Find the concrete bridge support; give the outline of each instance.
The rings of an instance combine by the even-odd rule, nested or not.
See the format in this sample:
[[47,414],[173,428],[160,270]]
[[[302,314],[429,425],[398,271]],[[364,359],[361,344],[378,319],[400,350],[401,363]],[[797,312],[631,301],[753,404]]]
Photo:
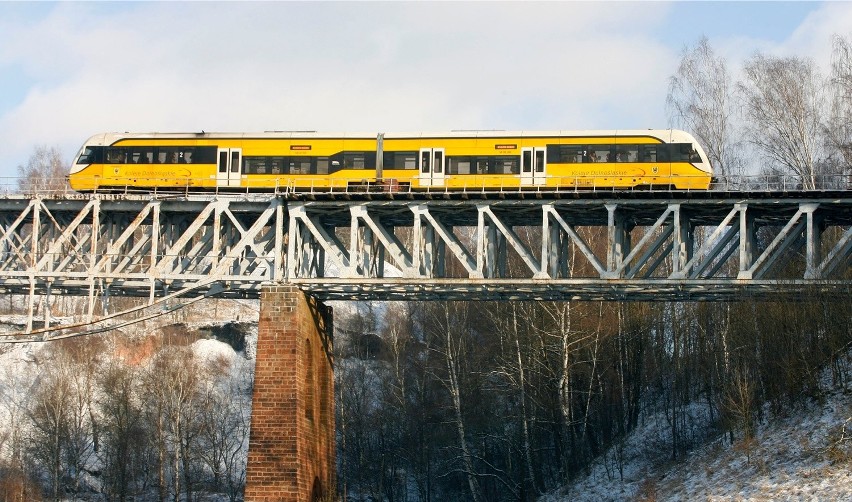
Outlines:
[[309,502],[332,499],[335,488],[335,445],[331,310],[294,286],[267,286],[261,290],[260,314],[245,496],[246,502]]

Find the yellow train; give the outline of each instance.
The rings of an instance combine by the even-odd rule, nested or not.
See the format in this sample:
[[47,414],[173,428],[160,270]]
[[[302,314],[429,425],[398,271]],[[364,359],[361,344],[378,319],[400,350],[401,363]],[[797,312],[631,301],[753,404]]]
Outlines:
[[392,191],[451,190],[495,190],[657,187],[708,190],[713,172],[702,147],[686,131],[672,130],[513,132],[491,131],[459,131],[434,133],[324,134],[313,132],[217,133],[107,133],[91,136],[78,153],[68,177],[71,188],[80,191],[139,189],[184,189],[258,191],[338,191],[368,187]]

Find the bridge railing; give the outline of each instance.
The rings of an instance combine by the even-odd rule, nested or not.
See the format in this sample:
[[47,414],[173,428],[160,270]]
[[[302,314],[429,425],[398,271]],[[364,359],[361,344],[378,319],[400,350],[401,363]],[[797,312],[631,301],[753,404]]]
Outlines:
[[[263,181],[250,178],[242,180],[241,186],[210,186],[210,178],[182,178],[174,180],[171,186],[145,189],[146,179],[137,179],[133,184],[104,186],[94,189],[92,193],[117,194],[160,194],[164,196],[208,194],[247,194],[261,191],[276,194],[338,193],[342,194],[427,192],[432,193],[513,193],[535,191],[548,193],[589,192],[666,192],[707,191],[703,189],[679,189],[664,185],[611,187],[612,177],[566,176],[548,176],[545,183],[537,185],[519,185],[517,177],[500,177],[496,183],[494,176],[483,175],[465,176],[461,184],[456,178],[451,185],[445,183],[433,186],[414,188],[407,184],[400,184],[391,179],[379,180],[365,180],[355,183],[348,179],[303,176],[282,180],[270,186],[268,180]],[[819,175],[806,179],[800,176],[787,174],[771,175],[720,175],[713,178],[709,190],[732,192],[815,192],[852,190],[852,174]],[[78,193],[70,187],[65,179],[43,179],[22,181],[18,178],[0,178],[0,196],[18,195],[65,196]],[[680,181],[690,181],[681,176]],[[156,183],[161,183],[163,178],[158,178]]]
[[813,191],[837,191],[852,190],[852,175],[834,174],[830,175],[817,175],[811,178],[805,178],[795,175],[734,175],[714,178],[710,188],[712,190],[733,191],[745,191],[749,192],[760,191],[774,192]]

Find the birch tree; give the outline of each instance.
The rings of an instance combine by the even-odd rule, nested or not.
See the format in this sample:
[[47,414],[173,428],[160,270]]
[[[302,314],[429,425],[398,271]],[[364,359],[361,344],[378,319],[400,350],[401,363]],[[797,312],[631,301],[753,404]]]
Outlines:
[[146,378],[145,386],[149,404],[149,419],[156,434],[159,462],[159,495],[162,502],[168,491],[168,481],[171,482],[171,495],[174,502],[179,502],[182,492],[191,497],[191,480],[189,468],[193,459],[191,456],[197,439],[198,417],[194,408],[198,403],[199,396],[200,370],[192,352],[188,348],[169,347],[159,352],[155,358]]
[[62,368],[58,365],[49,367],[42,376],[30,405],[29,417],[33,426],[33,434],[29,441],[32,455],[47,472],[49,480],[49,488],[52,500],[58,501],[61,489],[64,469],[63,459],[69,430],[69,418],[72,399],[72,387]]
[[[831,77],[829,82],[831,99],[831,110],[825,128],[827,143],[829,154],[838,174],[852,175],[852,41],[842,36],[836,35],[833,39]],[[841,183],[837,188],[844,187]]]
[[27,416],[27,408],[31,390],[35,376],[31,372],[26,370],[26,363],[20,362],[6,364],[0,370],[0,416],[2,416],[2,427],[0,427],[0,451],[4,465],[25,475],[26,467],[25,463],[26,437],[30,423]]
[[139,396],[139,377],[132,368],[118,362],[109,366],[101,375],[100,384],[102,390],[99,402],[99,407],[103,422],[103,436],[101,455],[104,467],[105,492],[119,500],[126,500],[133,492],[136,477],[144,466],[140,460],[145,454],[148,433],[143,426],[142,419],[143,412]]
[[758,53],[745,63],[744,78],[737,86],[742,95],[749,140],[770,163],[771,168],[777,173],[797,175],[804,188],[816,188],[820,165],[823,158],[822,121],[825,111],[825,90],[821,76],[811,60],[793,57],[773,57]]
[[725,60],[715,54],[707,38],[703,36],[695,47],[684,49],[677,72],[670,78],[667,99],[667,105],[674,124],[691,132],[705,149],[711,163],[718,176],[740,174],[743,168],[743,158],[738,154],[735,127],[736,104],[734,100],[734,86]]
[[70,169],[70,164],[63,159],[63,155],[59,147],[36,146],[25,165],[18,165],[18,189],[24,193],[35,193],[64,190],[68,186],[65,178]]
[[442,346],[439,350],[444,361],[446,373],[442,382],[449,394],[451,402],[453,424],[457,437],[458,449],[461,453],[460,459],[461,469],[466,479],[471,498],[475,502],[480,502],[482,498],[476,472],[474,466],[474,455],[473,450],[468,440],[464,413],[462,409],[462,395],[461,372],[460,368],[464,354],[464,335],[458,331],[463,331],[468,324],[466,316],[467,312],[467,305],[461,302],[443,302],[437,310],[435,326],[442,336]]
[[95,344],[80,342],[76,344],[60,344],[52,346],[35,387],[34,397],[30,403],[29,417],[33,426],[30,447],[32,453],[48,473],[50,489],[55,501],[66,490],[77,492],[81,490],[80,481],[95,451],[95,420],[92,408],[93,396],[92,376],[97,364],[97,353],[93,350]]
[[[531,438],[532,406],[528,390],[531,386],[529,375],[530,355],[530,342],[528,321],[533,315],[535,308],[531,303],[513,302],[506,308],[498,304],[487,310],[490,323],[500,340],[500,349],[495,351],[498,355],[496,367],[490,370],[496,379],[507,384],[507,394],[504,398],[514,410],[507,418],[518,421],[519,436],[519,447],[523,462],[514,458],[518,453],[510,449],[506,465],[511,465],[517,461],[521,466],[520,475],[522,482],[503,480],[504,484],[510,484],[510,491],[517,497],[522,499],[528,488],[537,496],[542,492],[538,487],[533,457],[533,442]],[[513,427],[506,427],[506,435],[512,436]],[[511,437],[505,437],[506,442],[511,442]]]

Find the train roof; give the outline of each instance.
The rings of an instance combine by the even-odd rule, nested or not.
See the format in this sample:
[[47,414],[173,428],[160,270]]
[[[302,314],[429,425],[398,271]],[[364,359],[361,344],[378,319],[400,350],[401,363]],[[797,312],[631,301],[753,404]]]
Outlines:
[[311,131],[276,131],[254,132],[210,132],[201,131],[197,132],[147,132],[143,133],[127,132],[112,132],[97,134],[88,139],[87,144],[104,145],[109,145],[124,139],[148,139],[167,140],[190,139],[257,139],[322,138],[328,137],[350,139],[373,139],[377,137],[376,133],[355,133],[349,132],[331,133]]
[[655,137],[667,142],[682,142],[694,141],[691,135],[684,131],[673,129],[638,129],[636,130],[551,130],[547,131],[533,130],[462,130],[426,132],[394,132],[384,133],[384,138],[388,139],[411,138],[452,138],[457,137],[461,138],[470,137],[484,138],[521,137],[647,137]]
[[237,132],[172,132],[168,133],[152,132],[143,133],[119,132],[100,133],[91,137],[85,144],[107,146],[124,139],[155,139],[164,140],[187,139],[315,139],[324,138],[347,139],[376,139],[381,133],[385,139],[419,138],[459,138],[474,137],[489,138],[512,137],[616,137],[633,136],[644,137],[651,136],[667,142],[693,142],[694,140],[690,134],[676,129],[638,129],[634,130],[561,130],[539,131],[513,130],[472,130],[392,132],[383,133],[373,132],[337,132],[291,131]]

